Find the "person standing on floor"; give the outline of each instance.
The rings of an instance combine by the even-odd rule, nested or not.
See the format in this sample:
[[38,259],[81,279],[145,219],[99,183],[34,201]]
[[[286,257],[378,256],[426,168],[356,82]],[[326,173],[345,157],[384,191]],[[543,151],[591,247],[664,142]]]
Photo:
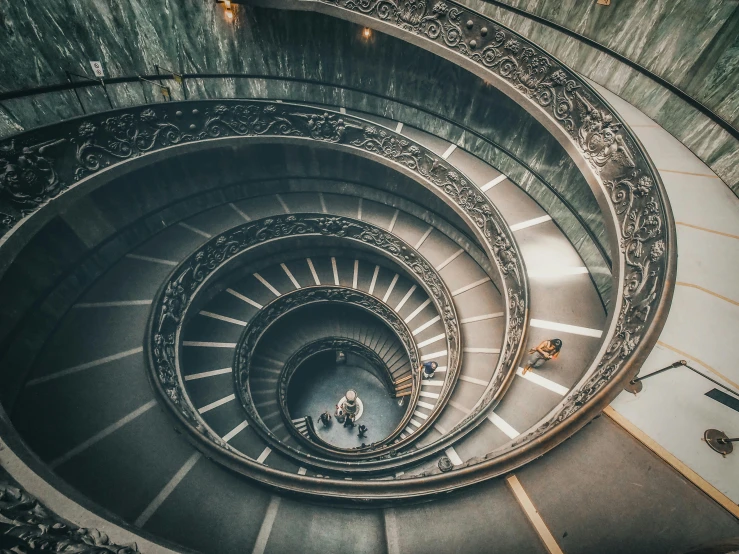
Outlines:
[[359,438],[363,438],[365,437],[368,430],[367,426],[363,424],[360,424],[358,428],[358,436]]
[[319,419],[325,428],[326,427],[328,426],[331,420],[331,416],[328,410],[327,410],[319,416]]
[[562,345],[562,340],[556,338],[543,341],[535,348],[529,350],[529,354],[534,354],[523,369],[523,374],[525,374],[532,369],[538,368],[547,361],[558,358]]

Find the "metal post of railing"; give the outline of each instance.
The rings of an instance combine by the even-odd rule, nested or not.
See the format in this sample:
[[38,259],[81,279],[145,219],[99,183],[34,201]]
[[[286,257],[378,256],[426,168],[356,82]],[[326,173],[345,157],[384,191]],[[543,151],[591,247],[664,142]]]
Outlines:
[[138,76],[139,81],[142,83],[142,90],[144,90],[144,99],[148,102],[145,91],[143,83],[149,83],[159,88],[162,95],[165,101],[167,102],[171,100],[171,88],[160,84],[156,82],[145,78],[141,76]]
[[[79,95],[78,90],[76,86],[73,87],[73,88],[83,114],[86,114],[86,111]],[[69,71],[65,71],[65,73],[70,84],[73,84],[74,82]]]
[[[88,76],[75,73],[74,72],[66,71],[70,83],[74,83],[70,76],[75,76],[89,81],[98,83],[102,86],[103,90],[108,102],[111,109],[114,109],[112,102],[103,79],[95,79]],[[79,95],[77,91],[77,87],[75,87],[75,93],[82,107],[82,104]],[[84,106],[83,111],[84,113]]]
[[[170,74],[175,81],[177,83],[181,86],[184,98],[186,101],[188,97],[187,93],[187,89],[184,82],[184,74],[175,72],[171,70],[161,66],[155,63],[155,67],[157,75],[161,75],[160,70],[164,70],[166,73]],[[161,78],[160,83],[161,85]]]
[[111,99],[107,90],[107,86],[105,84],[103,79],[101,77],[100,81],[109,104],[110,108],[114,109]]
[[[697,370],[689,365],[686,360],[679,360],[671,365],[641,377],[637,377],[628,382],[624,389],[635,394],[641,391],[643,387],[642,382],[647,379],[674,368],[681,367],[685,367],[702,377],[733,394],[739,396],[739,392],[735,391]],[[710,448],[724,456],[733,452],[733,442],[739,442],[739,438],[730,438],[722,431],[715,429],[709,429],[704,432],[703,440]]]
[[739,442],[739,438],[730,438],[723,432],[716,429],[709,429],[705,431],[703,439],[710,448],[724,456],[733,452],[733,442]]

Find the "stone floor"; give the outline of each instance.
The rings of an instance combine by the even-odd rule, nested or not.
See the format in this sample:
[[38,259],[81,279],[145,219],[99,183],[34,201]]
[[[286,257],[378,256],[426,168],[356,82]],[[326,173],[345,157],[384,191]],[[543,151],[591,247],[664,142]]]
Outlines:
[[[294,419],[308,415],[312,417],[319,435],[324,440],[336,446],[346,448],[358,447],[364,442],[369,443],[382,439],[395,429],[405,411],[405,406],[399,406],[397,399],[390,396],[383,383],[369,371],[350,360],[346,364],[337,366],[330,358],[318,355],[301,366],[293,378],[288,393],[290,415]],[[369,429],[366,438],[360,440],[357,429],[345,428],[333,418],[328,427],[323,427],[318,421],[318,416],[327,409],[333,414],[336,405],[349,389],[354,389],[362,402],[364,410],[357,423],[366,425]]]

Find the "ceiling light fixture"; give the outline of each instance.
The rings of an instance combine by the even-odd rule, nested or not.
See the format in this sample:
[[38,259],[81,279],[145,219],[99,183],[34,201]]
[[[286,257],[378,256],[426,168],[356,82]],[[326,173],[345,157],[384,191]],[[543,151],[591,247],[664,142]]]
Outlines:
[[362,35],[364,39],[369,39],[371,36],[372,33],[370,28],[364,28],[362,32]]

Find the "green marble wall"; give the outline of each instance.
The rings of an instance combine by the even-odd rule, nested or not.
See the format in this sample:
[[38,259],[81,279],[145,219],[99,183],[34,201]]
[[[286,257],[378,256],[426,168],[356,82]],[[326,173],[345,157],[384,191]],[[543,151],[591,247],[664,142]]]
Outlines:
[[[0,64],[0,87],[7,91],[64,82],[66,70],[89,74],[88,60],[101,60],[109,77],[153,74],[155,63],[184,73],[235,74],[262,74],[276,79],[223,78],[187,79],[186,90],[172,82],[174,99],[228,98],[279,98],[346,107],[399,120],[458,144],[499,169],[530,194],[549,213],[571,241],[593,273],[602,297],[608,300],[611,283],[608,266],[584,226],[549,188],[557,190],[581,216],[594,239],[610,257],[603,219],[588,185],[570,157],[547,131],[514,102],[478,78],[450,62],[390,36],[375,33],[369,42],[361,38],[361,27],[330,17],[316,14],[237,6],[235,23],[227,23],[221,6],[206,0],[147,2],[136,0],[102,3],[91,0],[49,0],[0,4],[0,18],[10,40],[0,43],[0,59],[14,62]],[[79,115],[81,101],[88,113],[111,109],[101,87],[79,89],[79,101],[73,91],[62,91],[5,101],[0,108],[0,137]],[[149,83],[108,84],[107,90],[114,108],[164,100]],[[325,81],[338,86],[321,86],[294,81],[289,78]],[[426,110],[417,109],[392,99],[407,101]],[[466,132],[462,126],[475,130],[479,135]]]
[[[689,94],[735,127],[739,127],[739,3],[733,0],[613,0],[611,6],[599,6],[592,0],[501,0],[506,4],[545,18],[595,41],[636,62]],[[546,48],[569,66],[632,103],[668,130],[714,170],[735,192],[739,195],[739,142],[712,120],[656,82],[610,56],[560,32],[482,0],[460,0],[464,4],[499,21]]]

